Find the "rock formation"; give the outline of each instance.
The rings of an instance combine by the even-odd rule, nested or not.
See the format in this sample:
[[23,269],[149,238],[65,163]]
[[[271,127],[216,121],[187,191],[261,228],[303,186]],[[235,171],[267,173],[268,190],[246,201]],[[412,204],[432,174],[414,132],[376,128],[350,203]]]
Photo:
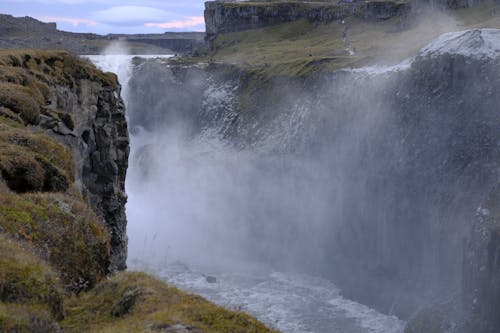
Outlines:
[[[440,323],[462,317],[451,326],[458,332],[465,327],[479,328],[478,321],[485,327],[482,332],[494,332],[497,327],[498,240],[496,234],[494,200],[485,201],[491,191],[494,199],[500,154],[498,147],[500,129],[496,109],[500,101],[498,72],[500,36],[499,30],[483,29],[444,35],[423,49],[410,63],[384,68],[371,67],[333,72],[319,71],[299,76],[271,76],[263,80],[259,71],[226,64],[194,65],[164,63],[152,60],[138,66],[129,84],[140,87],[146,78],[150,79],[148,92],[130,96],[132,126],[152,127],[178,123],[189,129],[192,137],[216,134],[225,142],[239,150],[252,151],[257,165],[276,172],[270,179],[295,179],[299,188],[313,188],[328,194],[324,210],[313,213],[325,219],[311,222],[311,227],[304,231],[298,208],[289,207],[286,212],[266,201],[260,202],[246,225],[253,234],[275,222],[280,233],[260,235],[259,242],[276,251],[265,255],[272,265],[295,266],[329,276],[341,286],[346,296],[374,306],[386,312],[409,318],[419,309],[439,300],[453,301],[432,314],[444,313]],[[330,176],[318,183],[303,181],[307,176],[294,172],[293,165],[301,161]],[[306,244],[312,236],[321,252],[308,247],[290,248],[288,243]],[[297,195],[302,198],[297,207],[317,205],[319,201]],[[255,239],[239,245],[252,253],[258,252],[253,246]],[[420,322],[427,322],[429,318],[421,314]],[[313,224],[322,226],[315,235]],[[187,96],[169,91],[186,92]],[[478,207],[477,222],[473,223]],[[150,96],[163,96],[154,100]]]
[[111,233],[111,255],[110,272],[126,269],[127,245],[125,206],[126,201],[125,186],[125,180],[128,161],[129,148],[128,133],[124,105],[121,99],[119,85],[110,85],[100,82],[93,82],[86,78],[77,78],[72,88],[63,86],[56,87],[50,105],[46,106],[46,111],[56,110],[70,115],[74,122],[69,127],[62,121],[57,122],[49,116],[42,115],[40,127],[46,130],[53,137],[71,147],[74,153],[77,173],[76,182],[81,189],[82,193],[91,206],[104,218]]
[[114,74],[101,72],[89,62],[63,51],[11,51],[0,51],[0,253],[0,332],[97,332],[105,330],[139,332],[154,330],[158,331],[181,332],[185,331],[215,333],[224,332],[273,332],[252,317],[220,308],[197,296],[187,294],[143,273],[115,272],[125,269],[126,244],[124,204],[126,200],[124,185],[129,150],[127,125],[118,82]]
[[[3,75],[1,99],[2,115],[23,122],[31,127],[33,131],[41,131],[70,148],[76,166],[62,173],[59,167],[40,163],[45,170],[46,178],[40,187],[28,175],[17,162],[8,163],[9,155],[3,156],[2,177],[13,191],[21,192],[47,190],[52,191],[67,190],[73,181],[95,212],[103,218],[111,235],[111,256],[108,271],[112,272],[125,269],[127,246],[125,209],[126,197],[124,188],[129,149],[128,133],[124,107],[120,95],[120,87],[115,76],[101,74],[92,65],[65,52],[55,52],[46,54],[34,52],[25,53],[21,52],[2,55]],[[40,83],[37,75],[43,78]],[[29,110],[24,105],[31,105]]]
[[11,49],[22,48],[27,49],[64,50],[78,54],[100,54],[113,42],[121,41],[127,43],[130,52],[137,54],[163,54],[167,53],[188,54],[204,47],[203,38],[204,34],[199,32],[187,33],[139,34],[135,35],[117,34],[101,35],[89,33],[74,33],[58,30],[55,23],[45,23],[30,17],[14,17],[10,15],[0,14],[0,48]]
[[305,19],[315,23],[326,23],[344,18],[348,16],[354,16],[369,20],[381,20],[405,14],[409,11],[410,7],[407,3],[392,1],[338,2],[325,1],[312,3],[304,2],[283,2],[279,1],[273,2],[236,2],[208,1],[205,5],[206,39],[213,39],[220,33],[224,33],[264,27],[281,23]]

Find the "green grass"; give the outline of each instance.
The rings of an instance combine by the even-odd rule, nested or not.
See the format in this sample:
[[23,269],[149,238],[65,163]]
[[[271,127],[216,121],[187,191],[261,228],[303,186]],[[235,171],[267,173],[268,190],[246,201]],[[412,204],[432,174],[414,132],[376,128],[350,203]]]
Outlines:
[[76,291],[92,287],[106,276],[109,257],[109,235],[100,219],[82,202],[65,194],[50,194],[40,193],[19,195],[4,188],[0,193],[0,228],[6,233],[34,247],[41,257],[45,259],[59,272],[61,281],[67,290]]
[[60,332],[60,327],[56,320],[55,320],[46,306],[40,305],[18,304],[6,303],[0,302],[0,332],[32,333],[35,332]]
[[154,278],[143,273],[128,272],[119,274],[99,285],[91,291],[72,298],[66,302],[67,319],[61,323],[65,332],[147,332],[160,331],[176,324],[181,324],[196,328],[208,333],[247,333],[275,332],[267,328],[252,317],[243,313],[226,310],[211,303],[198,296],[187,294]]
[[75,169],[71,149],[59,143],[55,140],[42,133],[38,133],[30,131],[13,119],[0,116],[0,172],[10,188],[18,192],[41,191],[64,191],[69,188],[74,179]]
[[[210,56],[213,61],[232,64],[252,70],[263,70],[269,75],[306,75],[319,70],[334,70],[347,67],[357,67],[385,63],[397,63],[415,54],[424,46],[442,33],[473,28],[500,28],[500,4],[488,2],[483,5],[467,9],[453,10],[442,12],[436,10],[424,12],[417,18],[406,19],[397,17],[385,21],[369,22],[352,17],[346,19],[344,25],[339,21],[326,24],[316,24],[303,20],[258,29],[222,34],[215,39],[214,44],[216,51]],[[342,33],[347,26],[345,41]]]
[[75,88],[74,84],[76,79],[86,79],[99,82],[106,86],[116,88],[118,85],[117,76],[111,73],[104,73],[96,68],[91,62],[73,55],[65,51],[16,50],[0,50],[0,81],[9,82],[35,88],[41,87],[40,95],[47,99],[49,89],[46,84],[52,85],[57,84],[68,85]]
[[91,80],[117,88],[116,76],[99,72],[93,65],[63,52],[22,51],[0,51],[0,254],[0,332],[59,332],[62,325],[65,332],[143,332],[163,330],[169,325],[180,324],[196,327],[206,332],[271,332],[252,317],[242,313],[225,310],[197,296],[189,295],[143,273],[122,273],[107,280],[110,249],[110,234],[102,220],[88,207],[74,182],[75,167],[71,149],[43,133],[36,125],[40,114],[45,114],[65,124],[70,130],[76,125],[70,114],[57,110],[46,110],[43,106],[49,103],[52,89],[59,85],[75,90],[77,80]]
[[[0,263],[0,301],[4,304],[22,304],[35,306],[42,310],[46,310],[50,312],[54,318],[63,319],[62,302],[62,294],[59,288],[57,276],[49,265],[35,257],[28,251],[23,248],[17,243],[0,234]],[[2,312],[0,307],[0,317]]]

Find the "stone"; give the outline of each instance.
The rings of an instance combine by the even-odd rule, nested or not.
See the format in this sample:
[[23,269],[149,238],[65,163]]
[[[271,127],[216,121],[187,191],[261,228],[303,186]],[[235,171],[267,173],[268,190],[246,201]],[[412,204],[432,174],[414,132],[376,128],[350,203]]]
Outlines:
[[217,278],[213,276],[205,276],[205,279],[207,283],[217,283]]
[[51,107],[71,116],[75,127],[72,131],[63,121],[57,121],[46,115],[42,117],[42,126],[53,129],[46,132],[57,140],[71,148],[76,164],[75,182],[79,187],[86,200],[96,213],[104,219],[111,235],[111,261],[109,269],[109,274],[126,268],[127,244],[125,205],[127,198],[125,191],[125,178],[128,165],[129,146],[128,129],[123,101],[120,96],[120,86],[110,87],[98,82],[83,78],[75,80],[75,89],[70,89],[66,86],[58,86],[54,87],[51,99],[52,103]]

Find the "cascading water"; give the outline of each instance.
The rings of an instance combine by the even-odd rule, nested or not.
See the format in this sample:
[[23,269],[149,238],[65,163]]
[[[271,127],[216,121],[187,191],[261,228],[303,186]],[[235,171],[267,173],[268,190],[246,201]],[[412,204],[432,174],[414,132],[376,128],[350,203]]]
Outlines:
[[110,56],[109,62],[126,61],[121,82],[128,82],[125,92],[132,148],[128,179],[129,267],[149,270],[183,288],[197,292],[222,305],[248,311],[266,323],[286,332],[401,332],[403,323],[394,316],[386,316],[345,298],[355,299],[388,313],[408,317],[420,307],[441,300],[457,299],[465,285],[475,292],[474,280],[463,275],[465,246],[475,212],[498,179],[499,137],[497,108],[500,103],[498,72],[500,31],[484,29],[444,35],[409,62],[386,68],[375,67],[314,74],[304,77],[272,77],[267,81],[228,64],[185,64],[157,59],[143,60]]
[[[149,100],[148,92],[157,91],[159,87],[151,88],[152,82],[141,81],[134,73],[142,65],[132,66],[132,56],[106,55],[89,57],[102,69],[115,72],[122,84],[131,122],[131,156],[127,179],[127,191],[129,198],[127,209],[129,244],[129,267],[151,271],[162,278],[184,289],[195,292],[221,305],[249,312],[264,322],[285,332],[343,332],[347,333],[378,332],[382,333],[403,332],[403,322],[393,316],[386,316],[368,307],[344,298],[338,288],[326,279],[301,273],[292,273],[298,260],[307,268],[300,271],[321,272],[316,263],[308,262],[311,255],[324,256],[321,237],[323,219],[330,203],[319,197],[331,190],[321,185],[332,175],[328,170],[319,166],[322,161],[311,161],[268,152],[270,144],[259,144],[250,149],[238,149],[219,136],[222,129],[205,125],[198,133],[185,122],[182,106],[161,104],[164,96],[158,96],[159,103],[130,100],[136,96]],[[194,86],[208,83],[210,87],[198,102],[188,98],[179,98],[187,104],[201,102],[204,114],[199,117],[214,117],[213,123],[219,125],[230,120],[235,89],[233,81],[218,85],[205,78],[194,76],[183,80],[190,80]],[[285,137],[276,138],[281,144],[296,135],[290,131],[299,131],[309,105],[303,104],[295,117],[295,124],[290,123]],[[159,108],[174,110],[175,117],[164,114],[149,120],[154,126],[138,126],[136,120],[157,113]],[[159,83],[176,80],[159,70],[150,73]],[[190,96],[190,92],[179,90],[164,93]],[[218,119],[217,112],[224,108],[224,119]],[[167,68],[160,57],[153,61]],[[273,135],[263,135],[267,141],[273,141]],[[134,86],[127,85],[131,79],[135,79]]]

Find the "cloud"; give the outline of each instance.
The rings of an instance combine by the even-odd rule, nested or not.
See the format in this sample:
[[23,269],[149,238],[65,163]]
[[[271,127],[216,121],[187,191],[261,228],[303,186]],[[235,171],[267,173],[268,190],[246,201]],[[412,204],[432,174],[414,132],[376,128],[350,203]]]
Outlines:
[[126,24],[127,25],[142,24],[145,22],[160,22],[170,18],[174,15],[170,12],[157,8],[142,6],[116,6],[97,11],[92,15],[92,19],[99,22],[120,25]]
[[83,18],[64,17],[52,16],[43,16],[41,17],[37,17],[38,20],[45,22],[69,23],[74,26],[82,25],[93,26],[99,24],[95,21]]
[[180,29],[194,27],[205,24],[204,23],[204,17],[202,16],[192,16],[182,20],[178,20],[170,21],[162,23],[145,23],[144,26],[149,27],[153,27],[165,29]]

